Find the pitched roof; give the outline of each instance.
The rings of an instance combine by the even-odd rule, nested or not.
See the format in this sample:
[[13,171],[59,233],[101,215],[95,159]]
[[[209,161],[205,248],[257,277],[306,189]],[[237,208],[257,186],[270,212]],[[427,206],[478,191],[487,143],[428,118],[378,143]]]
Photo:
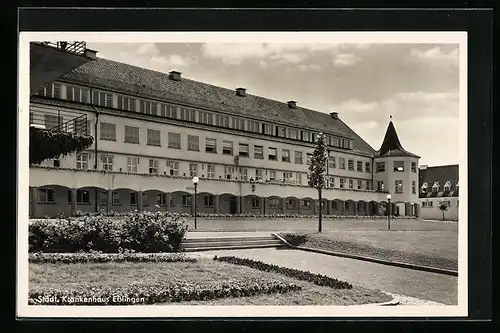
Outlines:
[[287,103],[253,95],[247,93],[245,97],[238,96],[234,90],[224,88],[184,78],[179,81],[171,80],[168,73],[159,72],[106,59],[98,58],[79,67],[61,78],[61,80],[78,84],[86,85],[101,89],[121,92],[125,94],[129,94],[193,106],[261,120],[281,124],[325,132],[353,139],[353,149],[357,152],[373,155],[376,151],[361,138],[341,120],[332,118],[329,114],[308,109],[298,105],[293,109],[289,107]]
[[407,156],[419,158],[420,157],[407,151],[403,148],[400,142],[393,123],[391,119],[388,125],[384,139],[380,149],[376,153],[376,157],[400,156]]
[[419,187],[420,189],[425,181],[428,185],[429,192],[432,188],[435,182],[439,182],[440,190],[444,190],[444,186],[447,181],[449,181],[451,186],[450,191],[458,193],[458,188],[456,185],[459,180],[459,169],[458,165],[446,165],[442,166],[427,167],[426,169],[419,169]]

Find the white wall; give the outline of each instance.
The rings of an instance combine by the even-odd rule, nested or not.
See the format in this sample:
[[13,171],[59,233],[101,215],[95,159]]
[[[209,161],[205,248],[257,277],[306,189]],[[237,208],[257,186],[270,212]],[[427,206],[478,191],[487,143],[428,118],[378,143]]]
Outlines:
[[[424,219],[437,220],[442,220],[443,216],[443,212],[439,208],[439,204],[443,201],[450,201],[450,205],[444,213],[445,220],[458,220],[458,211],[459,199],[456,197],[441,197],[439,198],[427,198],[418,200],[420,208],[420,218]],[[424,202],[432,202],[432,207],[424,207]]]

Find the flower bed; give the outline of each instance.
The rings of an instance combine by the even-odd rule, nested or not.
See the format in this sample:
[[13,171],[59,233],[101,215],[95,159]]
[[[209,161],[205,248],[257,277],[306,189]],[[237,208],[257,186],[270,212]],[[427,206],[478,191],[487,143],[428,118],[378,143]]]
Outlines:
[[206,300],[210,300],[222,298],[251,296],[265,294],[269,294],[284,293],[294,291],[298,291],[303,288],[299,285],[274,281],[267,281],[263,283],[248,284],[222,281],[221,283],[210,285],[212,286],[201,286],[196,283],[180,282],[152,285],[142,285],[138,286],[132,285],[119,288],[113,287],[90,288],[82,290],[66,289],[62,285],[60,289],[31,289],[29,292],[29,304],[34,305],[38,304],[49,305],[118,305],[147,304]]
[[300,280],[309,282],[321,286],[325,286],[337,289],[352,289],[352,285],[350,283],[326,276],[305,271],[269,264],[263,262],[250,259],[234,257],[235,256],[225,256],[221,257],[215,256],[213,259],[217,261],[227,262],[232,264],[250,267],[256,269],[267,272],[273,272],[277,273]]
[[[317,219],[319,216],[315,214],[279,213],[264,214],[244,213],[240,214],[218,213],[205,213],[201,212],[197,213],[197,217],[209,219],[233,219],[238,218],[271,219],[285,218],[308,219]],[[389,217],[382,215],[367,216],[359,215],[335,215],[331,214],[329,215],[321,215],[325,219],[386,219]],[[116,217],[125,217],[131,213],[121,213],[112,211],[106,212],[104,211],[96,213],[77,211],[75,217],[95,216]],[[167,213],[172,216],[176,216],[184,218],[193,217],[195,215],[188,213]],[[391,219],[416,219],[416,216],[391,216]]]
[[35,220],[29,224],[29,252],[59,252],[100,251],[108,253],[118,253],[120,249],[151,253],[164,252],[180,252],[182,242],[187,231],[187,225],[178,215],[160,212],[130,212],[120,220],[113,220],[104,216],[88,216],[78,219],[73,218],[50,220]]
[[196,262],[197,258],[186,256],[185,254],[169,253],[100,253],[93,252],[89,253],[29,253],[29,262],[37,264],[52,263],[50,264],[59,263],[69,264],[72,263],[108,263],[129,262],[133,263],[142,262]]

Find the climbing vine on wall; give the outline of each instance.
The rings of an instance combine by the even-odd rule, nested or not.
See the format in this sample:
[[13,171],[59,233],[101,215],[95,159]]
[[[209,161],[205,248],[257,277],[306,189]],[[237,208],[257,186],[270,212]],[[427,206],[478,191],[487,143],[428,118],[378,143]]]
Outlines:
[[93,143],[94,138],[90,135],[53,131],[32,127],[30,127],[30,164],[38,164],[45,160],[83,151],[85,149],[90,147]]

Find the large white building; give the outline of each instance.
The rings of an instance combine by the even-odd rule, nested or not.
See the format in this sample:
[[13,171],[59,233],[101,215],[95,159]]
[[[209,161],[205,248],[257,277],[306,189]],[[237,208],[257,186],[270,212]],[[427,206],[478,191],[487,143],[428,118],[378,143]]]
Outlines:
[[[98,58],[84,64],[38,91],[32,91],[30,103],[30,122],[42,124],[47,129],[67,131],[85,131],[96,139],[86,151],[30,166],[30,216],[35,217],[69,214],[79,211],[128,211],[134,209],[164,210],[192,213],[194,208],[192,177],[199,176],[197,202],[198,212],[267,214],[272,213],[314,214],[317,210],[317,191],[307,186],[307,171],[317,133],[322,132],[327,135],[329,153],[328,172],[328,187],[323,194],[325,215],[379,215],[388,192],[392,195],[393,213],[403,215],[417,215],[419,156],[403,150],[391,120],[380,150],[376,151],[344,123],[336,112],[324,113],[305,108],[293,100],[281,102],[253,95],[242,87],[231,90],[183,78],[180,72],[163,73],[104,59]],[[76,125],[75,114],[84,119],[87,126]]]

